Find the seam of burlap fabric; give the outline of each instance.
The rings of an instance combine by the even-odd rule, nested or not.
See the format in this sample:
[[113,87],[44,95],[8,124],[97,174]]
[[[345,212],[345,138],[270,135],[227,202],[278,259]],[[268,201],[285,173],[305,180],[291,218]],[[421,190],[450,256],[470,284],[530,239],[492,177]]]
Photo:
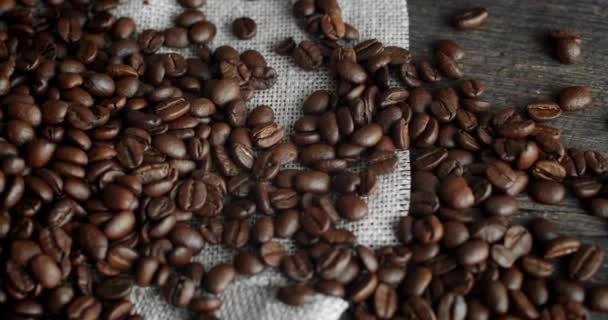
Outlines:
[[[295,66],[290,57],[280,56],[272,52],[272,48],[282,39],[292,37],[298,42],[311,37],[301,29],[301,21],[297,21],[291,14],[292,0],[210,0],[201,9],[218,28],[217,36],[210,46],[229,44],[238,50],[255,49],[263,53],[269,65],[277,70],[278,80],[272,89],[260,92],[248,104],[249,108],[264,104],[273,106],[278,123],[291,133],[293,124],[300,115],[302,102],[309,94],[318,89],[335,90],[335,82],[328,71],[307,72]],[[317,295],[313,303],[297,308],[284,305],[275,299],[276,288],[289,282],[277,272],[269,270],[252,277],[239,276],[233,285],[222,294],[224,305],[217,315],[222,319],[249,320],[280,320],[284,319],[319,320],[338,320],[348,306],[348,302],[337,298]],[[359,242],[375,248],[398,243],[394,233],[395,226],[400,216],[407,214],[410,192],[410,173],[409,152],[399,151],[399,169],[390,175],[379,178],[378,192],[367,199],[369,207],[369,216],[361,221],[341,225],[355,233]],[[362,39],[374,37],[386,44],[409,47],[409,26],[406,1],[384,0],[342,0],[341,4],[345,20],[360,30]],[[132,0],[115,10],[116,16],[132,16],[136,22],[138,31],[150,28],[160,30],[173,25],[174,18],[183,11],[176,0],[146,0]],[[131,298],[135,305],[135,311],[151,320],[192,318],[188,312],[169,305],[160,296],[160,290],[136,288]],[[231,21],[240,16],[252,17],[257,23],[258,29],[256,38],[246,41],[237,40],[231,33]],[[207,269],[218,263],[232,259],[234,251],[217,246],[207,246],[194,260],[203,263]],[[183,50],[174,50],[186,55],[192,55],[191,49]]]

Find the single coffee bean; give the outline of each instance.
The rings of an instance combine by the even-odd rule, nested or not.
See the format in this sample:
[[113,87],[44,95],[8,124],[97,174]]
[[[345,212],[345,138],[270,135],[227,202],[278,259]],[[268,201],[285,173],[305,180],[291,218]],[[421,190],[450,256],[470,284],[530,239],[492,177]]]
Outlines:
[[587,108],[591,105],[592,101],[591,91],[588,88],[580,86],[574,86],[563,89],[559,94],[559,105],[563,111],[570,112],[579,111],[583,110]]
[[560,106],[556,103],[551,101],[536,101],[538,102],[533,102],[527,105],[527,111],[529,116],[534,120],[538,122],[550,121],[559,118],[561,114]]
[[321,66],[322,62],[322,54],[319,46],[314,43],[310,41],[306,40],[307,41],[302,41],[294,51],[293,55],[295,63],[300,67],[305,70],[317,70]]
[[499,281],[490,281],[484,285],[485,299],[488,307],[492,309],[495,313],[500,314],[504,314],[508,311],[509,307],[509,299],[507,290],[505,286]]
[[582,41],[579,35],[571,32],[563,31],[555,31],[550,34],[552,39],[554,48],[554,52],[555,56],[559,59],[561,63],[566,64],[574,64],[580,62],[582,58]]
[[458,30],[464,30],[462,31],[471,30],[479,27],[488,19],[488,11],[484,8],[478,7],[470,10],[456,17],[454,22],[455,26]]
[[552,275],[554,271],[554,266],[549,262],[541,258],[530,255],[522,257],[521,264],[522,270],[532,276],[539,278],[544,278],[548,277]]
[[552,259],[562,257],[574,253],[579,249],[581,245],[580,241],[574,238],[566,237],[559,237],[548,242],[545,247],[544,259]]
[[517,201],[514,197],[507,195],[493,195],[488,198],[484,203],[484,209],[486,213],[490,215],[495,216],[509,217],[517,213],[518,209]]
[[547,180],[538,180],[533,182],[530,188],[530,194],[532,198],[536,201],[540,203],[549,204],[558,204],[564,199],[566,192],[565,187],[560,183],[555,181]]
[[235,263],[234,261],[236,271],[241,274],[248,275],[253,275],[263,271],[264,267],[263,262],[259,258],[252,254],[247,252],[241,252],[235,256]]
[[307,254],[300,252],[293,255],[286,256],[282,258],[281,265],[281,269],[285,275],[292,279],[292,280],[301,282],[310,280],[313,276],[314,268]]
[[188,32],[187,28],[177,27],[172,27],[164,30],[164,39],[165,37],[164,45],[168,47],[175,48],[184,48],[189,45]]
[[554,293],[556,296],[556,300],[563,303],[567,303],[572,301],[580,303],[583,303],[585,299],[585,290],[582,285],[575,281],[562,279],[557,279],[553,284]]
[[479,82],[475,80],[462,80],[460,83],[460,88],[462,93],[467,97],[473,99],[478,98],[484,94],[485,90],[485,86],[484,86]]
[[453,41],[448,39],[442,39],[437,42],[436,47],[439,52],[441,52],[453,60],[458,61],[464,58],[465,54],[465,50],[460,45]]
[[277,292],[277,298],[282,302],[289,305],[294,306],[299,306],[310,303],[312,302],[314,295],[314,291],[305,285],[303,284],[294,284],[289,286],[280,288]]
[[260,259],[267,265],[273,267],[278,267],[280,264],[285,253],[285,248],[281,243],[273,241],[269,241],[261,245],[260,250]]
[[604,287],[596,287],[598,288],[593,288],[589,290],[587,295],[588,297],[588,304],[591,309],[595,311],[602,312],[607,312],[608,308],[608,290]]
[[178,307],[184,307],[188,305],[192,299],[195,289],[195,284],[189,279],[183,276],[174,276],[176,275],[170,277],[163,287],[163,294],[167,302],[168,302]]
[[602,249],[594,245],[584,244],[579,249],[572,257],[568,269],[568,275],[575,280],[584,281],[591,279],[600,267],[603,261],[605,253]]
[[204,286],[206,290],[212,293],[217,294],[223,291],[231,284],[235,277],[236,271],[234,267],[230,264],[223,263],[225,264],[219,264],[213,267],[208,271],[204,281]]
[[253,19],[246,17],[240,17],[242,18],[235,19],[232,24],[232,31],[234,35],[238,38],[242,40],[246,40],[254,38],[257,32],[257,27],[256,23]]
[[362,199],[357,196],[353,194],[344,194],[337,199],[336,204],[336,208],[341,217],[345,218],[349,221],[355,221],[363,219],[368,213],[368,206]]
[[300,214],[299,221],[303,231],[304,231],[312,236],[319,236],[326,232],[330,228],[331,220],[327,214],[322,210],[315,207],[311,207],[307,208]]
[[131,292],[133,286],[133,282],[130,278],[124,277],[119,276],[106,279],[97,285],[95,289],[95,292],[98,297],[107,300],[116,300],[124,298],[128,296]]
[[416,296],[412,296],[406,300],[405,304],[401,307],[406,318],[407,319],[436,319],[436,315],[431,306],[426,300],[421,297]]
[[281,41],[275,46],[274,50],[277,54],[282,55],[291,55],[296,46],[297,45],[292,37],[288,37]]
[[462,209],[472,207],[475,201],[475,198],[473,192],[463,177],[455,176],[456,175],[451,175],[442,181],[439,190],[439,194],[442,200],[446,203],[453,208],[458,209]]
[[71,320],[86,319],[88,320],[93,319],[97,319],[101,314],[102,310],[102,306],[100,302],[95,298],[89,295],[85,295],[77,298],[73,300],[68,307],[66,311],[67,318]]
[[379,284],[374,294],[373,301],[374,309],[377,316],[383,319],[391,318],[395,314],[397,310],[397,305],[398,295],[393,288],[385,284]]

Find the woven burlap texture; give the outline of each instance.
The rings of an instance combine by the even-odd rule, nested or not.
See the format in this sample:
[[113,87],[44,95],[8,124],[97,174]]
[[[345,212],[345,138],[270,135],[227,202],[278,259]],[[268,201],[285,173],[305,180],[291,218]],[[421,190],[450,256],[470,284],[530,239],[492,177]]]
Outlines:
[[[296,67],[290,57],[280,56],[272,52],[272,48],[282,39],[293,37],[297,42],[310,38],[301,28],[301,21],[297,21],[291,14],[292,0],[210,0],[201,9],[218,28],[218,33],[211,46],[229,44],[238,50],[255,49],[263,53],[269,65],[274,67],[279,75],[276,85],[270,90],[259,92],[249,104],[249,108],[264,104],[272,106],[276,114],[277,122],[291,133],[292,125],[301,114],[300,108],[306,96],[318,89],[335,89],[335,83],[327,69],[320,72],[306,72]],[[297,308],[286,306],[275,300],[276,289],[289,282],[276,271],[266,271],[253,277],[238,277],[234,284],[222,294],[224,305],[216,315],[222,319],[249,320],[330,320],[339,319],[348,306],[348,302],[337,298],[317,295],[313,303]],[[394,233],[394,228],[400,216],[405,215],[409,206],[410,176],[409,153],[402,150],[399,154],[400,168],[392,174],[380,178],[378,192],[368,200],[370,215],[362,221],[343,225],[355,233],[359,242],[375,248],[397,243]],[[374,37],[387,44],[409,47],[407,4],[405,0],[340,0],[345,20],[360,29],[362,39]],[[173,25],[174,18],[183,11],[176,0],[131,0],[115,11],[117,16],[131,16],[136,20],[138,31],[150,28],[162,30]],[[159,290],[136,288],[131,298],[137,312],[152,320],[171,319],[189,319],[193,316],[187,312],[168,305],[160,296]],[[252,17],[258,24],[257,36],[253,40],[241,41],[232,36],[230,25],[233,19],[244,16]],[[232,260],[234,251],[218,246],[208,246],[194,259],[209,268],[220,262]],[[179,50],[186,55],[192,54],[187,50]]]

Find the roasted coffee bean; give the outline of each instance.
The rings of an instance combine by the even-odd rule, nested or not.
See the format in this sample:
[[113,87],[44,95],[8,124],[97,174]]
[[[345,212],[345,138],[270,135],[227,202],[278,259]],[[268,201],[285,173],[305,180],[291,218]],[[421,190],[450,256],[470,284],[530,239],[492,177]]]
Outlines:
[[546,180],[559,181],[563,180],[566,176],[566,172],[564,167],[558,162],[553,160],[542,160],[537,162],[532,169],[532,174],[537,178]]
[[442,200],[446,203],[453,208],[458,209],[462,209],[472,207],[475,201],[475,197],[473,191],[468,185],[466,180],[462,177],[451,175],[442,181],[439,190],[439,195]]
[[560,107],[557,103],[550,101],[539,101],[528,104],[527,109],[528,115],[534,120],[538,122],[550,121],[557,119],[561,115],[561,111]]
[[431,215],[419,219],[414,223],[413,228],[414,234],[419,242],[423,243],[427,243],[438,242],[443,238],[444,234],[444,227],[437,217]]
[[66,311],[67,318],[71,320],[84,319],[97,319],[101,315],[102,309],[102,305],[97,299],[92,296],[85,295],[77,298],[72,301],[68,307]]
[[596,151],[585,151],[584,154],[585,160],[587,167],[597,174],[601,175],[608,171],[608,160],[605,159],[602,154]]
[[170,277],[168,281],[164,285],[163,290],[163,294],[167,302],[179,307],[183,307],[187,306],[190,302],[193,296],[195,289],[195,284],[189,279],[183,276],[174,276],[176,275]]
[[97,296],[105,300],[116,300],[124,298],[128,296],[131,292],[133,286],[133,282],[130,278],[124,277],[114,277],[106,279],[100,283],[95,287],[95,292]]
[[244,246],[247,242],[249,238],[249,232],[250,228],[248,223],[244,220],[234,220],[226,223],[224,228],[223,235],[223,243],[230,247],[239,248]]
[[587,294],[588,298],[588,304],[591,309],[595,311],[602,312],[606,312],[608,309],[607,304],[608,290],[604,287],[596,287],[598,288],[593,288],[589,290]]
[[516,200],[514,197],[506,195],[495,195],[489,197],[484,203],[484,209],[487,214],[494,216],[498,216],[509,217],[517,213],[518,209],[518,205]]
[[368,213],[368,206],[362,199],[357,196],[353,194],[344,194],[337,199],[336,204],[336,208],[341,217],[345,218],[349,221],[355,221],[363,219]]
[[273,267],[278,267],[280,264],[285,254],[285,249],[283,245],[278,242],[270,241],[261,245],[260,250],[260,259],[267,265]]
[[566,64],[574,64],[579,62],[582,58],[582,48],[581,50],[582,42],[580,36],[574,33],[565,31],[555,31],[550,34],[552,39],[554,48],[554,52],[555,56],[559,59],[561,63]]
[[603,261],[605,253],[602,249],[594,245],[584,244],[579,249],[572,257],[568,269],[568,275],[575,280],[584,281],[591,279],[600,267]]
[[313,276],[314,268],[308,256],[305,253],[301,252],[293,255],[286,256],[282,258],[281,263],[281,270],[290,278],[295,281],[301,282],[310,280]]
[[253,275],[261,272],[264,268],[262,261],[254,255],[250,253],[246,252],[241,252],[235,256],[235,263],[234,261],[236,271],[241,274],[248,275]]
[[451,79],[458,79],[464,77],[464,72],[458,64],[455,59],[454,59],[447,54],[442,51],[438,51],[436,54],[437,62],[437,66],[440,71],[447,77]]
[[458,30],[469,30],[474,29],[479,27],[487,20],[488,16],[488,12],[485,8],[477,7],[470,10],[456,17],[454,22],[455,26]]
[[217,294],[225,290],[233,281],[236,274],[236,270],[231,264],[227,264],[219,264],[213,267],[208,271],[204,281],[204,288],[208,291],[212,293]]
[[322,62],[322,54],[320,49],[318,45],[310,41],[302,41],[294,51],[293,55],[295,63],[300,67],[306,70],[316,70],[321,66]]
[[234,20],[232,24],[232,31],[234,35],[238,38],[242,40],[246,40],[254,38],[257,32],[257,26],[254,20],[250,18],[246,17],[242,17]]
[[418,66],[419,72],[421,76],[422,79],[427,82],[433,83],[438,82],[441,80],[441,76],[438,71],[430,62],[425,60],[426,61],[421,61]]
[[554,271],[554,266],[549,262],[541,258],[530,255],[527,255],[522,258],[521,262],[521,266],[522,270],[532,276],[539,278],[544,278],[548,277],[552,275]]
[[455,42],[447,39],[443,39],[436,42],[436,49],[455,61],[458,61],[464,58],[465,54],[465,50],[460,45]]
[[294,306],[299,306],[313,302],[314,290],[310,289],[310,288],[303,284],[294,284],[289,286],[280,288],[277,292],[277,298],[282,302],[289,305]]
[[591,91],[585,87],[578,86],[574,86],[563,89],[559,94],[559,105],[563,111],[570,112],[579,111],[583,110],[587,108],[591,105],[592,101]]
[[591,209],[591,213],[596,216],[601,217],[607,217],[608,215],[608,199],[604,198],[596,198],[592,200],[591,201],[590,207]]
[[530,194],[532,198],[536,201],[540,203],[549,204],[558,204],[564,199],[566,191],[564,186],[561,183],[549,180],[538,180],[533,182],[530,188]]

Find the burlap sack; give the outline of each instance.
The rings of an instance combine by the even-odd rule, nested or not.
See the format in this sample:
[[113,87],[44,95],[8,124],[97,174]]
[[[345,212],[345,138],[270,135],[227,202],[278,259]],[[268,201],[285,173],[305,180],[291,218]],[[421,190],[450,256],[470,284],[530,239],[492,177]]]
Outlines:
[[[301,114],[300,108],[304,99],[313,91],[319,89],[334,89],[335,83],[326,69],[320,72],[306,72],[296,67],[289,57],[280,56],[272,52],[272,48],[282,39],[292,36],[297,42],[310,38],[300,27],[300,23],[291,14],[292,0],[208,0],[208,4],[202,8],[209,19],[217,25],[218,33],[212,45],[230,44],[238,50],[255,49],[263,53],[269,65],[275,68],[279,76],[277,83],[272,89],[258,93],[249,104],[250,108],[264,103],[273,107],[279,124],[291,132],[293,123]],[[285,306],[276,300],[275,295],[277,288],[289,282],[276,271],[266,271],[261,274],[251,277],[238,277],[236,282],[221,295],[225,303],[218,315],[221,319],[250,320],[332,320],[339,319],[348,306],[347,302],[341,299],[318,295],[314,302],[304,307],[296,308]],[[378,192],[367,200],[370,210],[369,216],[362,221],[344,225],[355,233],[360,243],[375,247],[397,243],[393,229],[399,217],[407,213],[409,202],[410,175],[409,152],[399,152],[400,166],[393,174],[380,178]],[[407,4],[405,0],[341,0],[345,20],[360,29],[362,39],[374,37],[387,44],[409,47]],[[131,16],[136,20],[139,31],[149,28],[161,30],[172,25],[174,17],[183,10],[175,0],[132,0],[115,11],[117,16]],[[137,288],[131,297],[137,312],[152,320],[171,319],[188,319],[192,316],[186,311],[170,306],[160,297],[158,289],[145,289]],[[253,40],[241,41],[232,36],[230,25],[234,19],[242,16],[252,17],[258,24],[257,36]],[[207,246],[195,260],[204,264],[207,269],[220,262],[231,260],[234,253],[230,250],[217,246]],[[190,55],[189,50],[181,50],[183,54]]]

